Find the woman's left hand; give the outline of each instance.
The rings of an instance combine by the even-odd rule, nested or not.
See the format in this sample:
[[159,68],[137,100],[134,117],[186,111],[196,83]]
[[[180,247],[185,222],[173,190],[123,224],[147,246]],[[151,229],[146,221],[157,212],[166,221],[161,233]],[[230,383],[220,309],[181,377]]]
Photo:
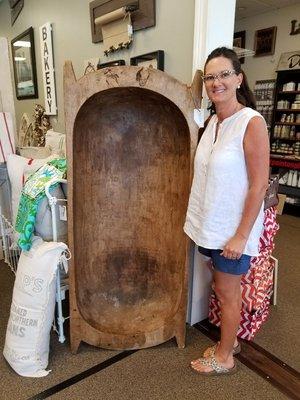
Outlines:
[[241,235],[237,233],[228,241],[223,250],[221,254],[223,256],[226,258],[231,259],[240,259],[240,258],[243,253],[247,240]]

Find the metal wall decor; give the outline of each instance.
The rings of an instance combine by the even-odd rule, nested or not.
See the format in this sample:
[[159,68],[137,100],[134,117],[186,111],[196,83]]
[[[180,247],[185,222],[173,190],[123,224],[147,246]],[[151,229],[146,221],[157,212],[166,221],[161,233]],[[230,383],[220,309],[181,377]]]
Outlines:
[[33,28],[31,27],[12,40],[11,44],[12,48],[12,55],[14,74],[16,93],[17,100],[33,98],[38,98],[38,93],[36,71],[36,67],[34,43],[34,35]]
[[137,66],[150,67],[164,71],[164,51],[160,50],[137,56],[130,59],[130,64],[133,65]]

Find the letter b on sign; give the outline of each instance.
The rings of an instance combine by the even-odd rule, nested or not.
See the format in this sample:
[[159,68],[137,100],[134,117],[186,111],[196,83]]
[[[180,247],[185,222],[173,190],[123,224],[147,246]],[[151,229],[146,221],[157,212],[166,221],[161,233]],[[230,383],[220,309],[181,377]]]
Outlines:
[[46,27],[43,27],[42,30],[42,34],[43,40],[46,40],[47,38],[47,31]]

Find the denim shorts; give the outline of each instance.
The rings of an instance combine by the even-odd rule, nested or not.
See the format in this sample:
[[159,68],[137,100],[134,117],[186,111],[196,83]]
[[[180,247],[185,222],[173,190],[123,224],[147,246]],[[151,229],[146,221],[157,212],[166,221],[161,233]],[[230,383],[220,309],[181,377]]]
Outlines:
[[239,259],[229,259],[219,254],[223,251],[219,249],[209,249],[198,246],[198,251],[202,254],[208,257],[212,258],[213,266],[215,270],[226,273],[234,275],[239,275],[246,274],[248,271],[250,266],[251,256],[243,254]]

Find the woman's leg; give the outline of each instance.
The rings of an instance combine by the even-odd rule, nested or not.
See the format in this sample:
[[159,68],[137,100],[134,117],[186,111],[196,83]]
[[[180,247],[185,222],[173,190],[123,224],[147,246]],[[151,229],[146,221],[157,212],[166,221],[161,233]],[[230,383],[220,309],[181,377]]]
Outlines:
[[[217,348],[215,354],[216,360],[222,365],[228,368],[232,368],[234,364],[232,352],[236,340],[236,336],[240,321],[241,301],[241,275],[233,275],[225,273],[219,271],[215,271],[214,274],[215,288],[215,292],[220,303],[221,313],[221,337],[220,344]],[[201,362],[194,361],[191,366],[198,371],[210,371],[211,367],[204,366]]]
[[217,271],[215,271],[215,292],[220,303],[221,313],[221,340],[216,352],[217,358],[224,360],[228,359],[228,357],[232,358],[232,350],[236,341],[236,335],[239,327],[241,316],[241,307],[242,303],[241,296],[241,275],[233,275]]

